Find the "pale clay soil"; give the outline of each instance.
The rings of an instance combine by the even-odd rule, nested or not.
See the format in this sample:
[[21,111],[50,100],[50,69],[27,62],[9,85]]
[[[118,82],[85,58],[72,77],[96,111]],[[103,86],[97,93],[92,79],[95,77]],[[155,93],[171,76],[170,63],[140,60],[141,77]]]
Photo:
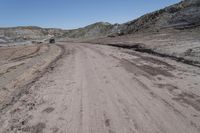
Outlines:
[[[30,85],[25,87],[25,93],[22,93],[19,97],[2,108],[0,114],[0,133],[200,133],[200,68],[188,65],[167,59],[153,56],[147,54],[134,52],[134,51],[107,46],[96,45],[80,43],[63,43],[59,44],[64,46],[65,52],[63,56],[46,70],[46,73]],[[48,50],[39,56],[21,60],[14,62],[6,63],[14,54],[6,56],[0,55],[1,60],[0,64],[1,66],[0,85],[5,87],[6,83],[11,80],[10,76],[6,74],[4,69],[16,66],[20,67],[22,61],[29,66],[20,69],[16,68],[15,79],[22,75],[22,70],[27,70],[27,73],[23,76],[29,79],[30,75],[28,73],[27,67],[38,69],[42,67],[33,67],[41,60],[49,58],[46,62],[51,62],[61,51],[57,45],[41,45],[40,47]],[[11,85],[11,92],[6,94],[6,100],[4,99],[5,95],[1,96],[2,104],[16,95],[10,93],[14,92]],[[28,53],[41,52],[35,45],[30,51],[24,50]],[[8,64],[10,67],[4,67]],[[28,57],[26,54],[23,58]]]
[[90,40],[91,41],[85,41],[87,42],[101,44],[121,44],[125,46],[134,46],[134,45],[139,43],[141,45],[145,48],[150,49],[154,52],[176,57],[181,57],[187,60],[195,61],[199,62],[199,67],[200,65],[200,36],[199,29],[194,30],[196,29],[186,30],[182,31],[169,29],[170,30],[165,29],[167,30],[161,30],[160,32],[156,32],[138,33],[122,36],[116,37],[108,37]]

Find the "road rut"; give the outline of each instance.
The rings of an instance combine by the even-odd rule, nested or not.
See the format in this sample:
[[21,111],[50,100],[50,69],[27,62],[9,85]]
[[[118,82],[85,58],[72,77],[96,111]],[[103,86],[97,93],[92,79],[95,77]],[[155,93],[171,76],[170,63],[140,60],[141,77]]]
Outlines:
[[166,59],[145,55],[127,50],[106,46],[101,46],[89,44],[69,43],[63,43],[66,52],[62,59],[58,61],[56,65],[30,88],[26,95],[24,95],[10,108],[2,113],[0,119],[0,132],[5,133],[32,132],[30,133],[110,133],[200,133],[200,114],[199,110],[200,102],[200,96],[199,83],[200,79],[199,68],[197,68]]

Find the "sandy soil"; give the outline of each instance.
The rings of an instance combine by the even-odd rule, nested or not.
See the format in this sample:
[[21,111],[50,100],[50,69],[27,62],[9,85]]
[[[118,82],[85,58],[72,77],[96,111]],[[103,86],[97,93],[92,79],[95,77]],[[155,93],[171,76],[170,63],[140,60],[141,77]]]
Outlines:
[[105,46],[74,43],[63,43],[66,51],[64,55],[51,69],[29,88],[27,88],[27,92],[20,97],[16,102],[2,110],[0,116],[0,133],[19,133],[23,132],[34,133],[199,133],[200,131],[200,77],[199,68],[187,65],[166,59],[139,53],[128,50]]
[[18,46],[12,47],[1,47],[0,50],[0,104],[1,102],[0,107],[1,109],[5,107],[10,104],[18,98],[17,94],[18,96],[19,94],[20,96],[23,91],[23,86],[27,85],[35,80],[39,75],[43,73],[46,67],[61,54],[61,48],[55,45],[41,44],[43,45]]
[[158,32],[153,32],[155,33],[149,32],[144,32],[127,35],[116,37],[108,37],[91,40],[86,41],[86,42],[102,44],[114,44],[128,46],[133,46],[137,44],[145,48],[150,49],[155,52],[179,58],[180,57],[185,59],[188,60],[196,62],[200,65],[200,37],[199,28],[197,29],[192,29],[180,31],[179,30],[169,29],[161,30]]

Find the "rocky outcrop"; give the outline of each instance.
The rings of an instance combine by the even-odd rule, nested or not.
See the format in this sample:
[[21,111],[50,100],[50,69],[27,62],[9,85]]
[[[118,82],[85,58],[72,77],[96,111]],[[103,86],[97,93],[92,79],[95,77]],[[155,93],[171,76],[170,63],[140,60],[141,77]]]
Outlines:
[[134,33],[140,31],[159,31],[160,29],[167,28],[183,29],[190,28],[195,28],[199,26],[200,26],[200,1],[198,0],[185,0],[179,3],[151,13],[145,15],[137,19],[124,24],[123,25],[121,30],[126,34],[129,34]]
[[54,36],[59,37],[63,35],[64,31],[60,29],[46,29],[38,27],[28,26],[30,27],[21,27],[5,28],[1,28],[0,31],[0,43],[4,43],[21,42],[35,40],[41,40],[51,37],[49,36]]
[[99,23],[92,24],[88,26],[81,28],[73,30],[69,30],[65,32],[64,36],[66,37],[73,38],[83,38],[98,37],[104,36],[110,34],[110,33],[115,31],[112,31],[115,29],[113,29],[114,27],[115,26],[109,23],[103,22],[97,22]]

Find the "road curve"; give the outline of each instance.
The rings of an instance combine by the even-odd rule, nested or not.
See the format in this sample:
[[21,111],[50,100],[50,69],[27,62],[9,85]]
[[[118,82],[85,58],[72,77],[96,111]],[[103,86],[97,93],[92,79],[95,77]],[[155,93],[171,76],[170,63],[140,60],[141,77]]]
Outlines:
[[200,133],[200,96],[199,83],[200,79],[199,68],[197,68],[165,59],[131,51],[112,47],[88,44],[70,43],[61,43],[65,48],[65,54],[49,72],[42,77],[28,90],[27,94],[23,95],[14,105],[2,113],[0,119],[0,133],[18,133],[22,132],[39,133]]

